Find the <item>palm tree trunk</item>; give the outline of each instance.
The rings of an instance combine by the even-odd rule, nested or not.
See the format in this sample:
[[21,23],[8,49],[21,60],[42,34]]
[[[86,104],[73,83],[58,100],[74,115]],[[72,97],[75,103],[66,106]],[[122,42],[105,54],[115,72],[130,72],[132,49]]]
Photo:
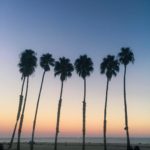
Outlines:
[[130,150],[130,143],[129,132],[128,123],[128,119],[127,106],[126,93],[126,67],[127,67],[125,64],[124,73],[124,102],[125,116],[125,128],[124,129],[126,130],[127,142],[127,150]]
[[59,132],[59,128],[60,116],[61,109],[62,99],[63,86],[63,82],[62,80],[61,88],[60,97],[59,101],[58,106],[57,119],[56,128],[55,141],[54,150],[57,150],[57,141]]
[[33,124],[32,134],[31,145],[30,149],[33,150],[34,148],[34,139],[35,129],[37,116],[39,104],[41,93],[43,85],[43,83],[45,75],[45,70],[43,73],[41,84],[39,93],[37,102],[36,107],[35,115],[34,119]]
[[107,101],[108,93],[109,83],[109,79],[107,78],[106,92],[105,102],[104,115],[104,127],[103,131],[104,137],[104,150],[107,150],[107,143],[106,138],[107,124],[107,119],[106,121],[107,113]]
[[82,150],[85,150],[85,141],[86,127],[86,78],[84,78],[84,93],[83,106],[83,137]]
[[20,140],[22,128],[24,116],[24,114],[26,103],[28,91],[29,77],[27,77],[27,81],[26,90],[24,103],[21,116],[18,130],[18,137],[17,146],[17,150],[20,150]]
[[19,100],[19,103],[17,116],[15,125],[11,139],[8,149],[10,149],[12,146],[15,134],[18,122],[19,118],[20,118],[20,114],[22,106],[23,100],[23,92],[25,80],[25,77],[23,77],[22,88],[21,87],[21,92]]

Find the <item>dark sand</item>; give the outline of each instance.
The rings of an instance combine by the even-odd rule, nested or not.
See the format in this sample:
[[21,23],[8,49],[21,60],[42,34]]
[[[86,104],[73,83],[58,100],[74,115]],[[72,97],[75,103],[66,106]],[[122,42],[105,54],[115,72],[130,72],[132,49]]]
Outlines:
[[[64,143],[62,144],[58,144],[58,150],[82,150],[82,145],[80,144],[68,143]],[[35,150],[53,150],[54,148],[54,144],[44,143],[38,143],[36,144],[35,145]],[[126,150],[126,145],[124,144],[108,144],[108,150]],[[103,150],[103,144],[93,144],[90,143],[86,144],[86,150]],[[138,144],[138,145],[140,148],[140,150],[150,150],[150,144]],[[22,143],[21,146],[21,150],[30,150],[30,145],[27,143]],[[14,144],[11,150],[16,150],[16,144]],[[6,144],[4,144],[4,148],[7,149],[8,145]],[[135,146],[134,144],[133,147]]]

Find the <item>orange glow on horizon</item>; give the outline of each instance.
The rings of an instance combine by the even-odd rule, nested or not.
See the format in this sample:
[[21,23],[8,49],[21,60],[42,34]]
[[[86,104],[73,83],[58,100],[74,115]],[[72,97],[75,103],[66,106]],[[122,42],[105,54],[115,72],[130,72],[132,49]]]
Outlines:
[[[72,124],[68,125],[64,124],[61,125],[63,126],[60,126],[60,136],[82,136],[82,127],[79,123],[77,126]],[[49,126],[47,123],[47,125],[43,124],[38,124],[38,126],[36,128],[36,136],[54,136],[55,134],[55,124]],[[130,127],[129,129],[130,135],[131,137],[140,136],[149,136],[150,134],[149,126],[140,125],[142,126],[138,126]],[[110,136],[125,136],[125,132],[122,126],[117,125],[119,126],[112,126],[109,128],[107,128],[107,135]],[[99,128],[96,124],[95,126],[87,126],[86,135],[87,136],[103,136],[103,128]],[[11,125],[13,124],[2,123],[1,125],[1,129],[4,129],[0,132],[3,133],[7,133],[11,134],[14,126]],[[22,131],[24,136],[30,136],[32,131],[32,128],[31,123],[27,123],[29,124],[24,124]]]

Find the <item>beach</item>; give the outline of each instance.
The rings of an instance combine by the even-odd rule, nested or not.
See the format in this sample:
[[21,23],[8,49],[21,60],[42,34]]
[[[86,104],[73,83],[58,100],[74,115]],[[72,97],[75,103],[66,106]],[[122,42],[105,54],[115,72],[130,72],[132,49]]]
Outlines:
[[[58,150],[82,150],[82,145],[78,143],[59,143],[58,146]],[[34,148],[36,149],[34,150],[53,150],[54,148],[54,144],[44,143],[37,143]],[[103,150],[103,144],[89,143],[87,143],[86,146],[86,150]],[[108,150],[126,150],[126,145],[124,144],[118,144],[112,143],[114,144],[110,143],[112,144],[108,144]],[[150,144],[135,144],[138,145],[140,148],[140,150],[150,150]],[[30,150],[30,145],[27,143],[22,143],[21,146],[21,150]],[[15,144],[14,144],[11,150],[16,150],[17,145]],[[7,149],[8,145],[6,144],[4,144],[4,148]],[[135,146],[134,144],[133,147]]]

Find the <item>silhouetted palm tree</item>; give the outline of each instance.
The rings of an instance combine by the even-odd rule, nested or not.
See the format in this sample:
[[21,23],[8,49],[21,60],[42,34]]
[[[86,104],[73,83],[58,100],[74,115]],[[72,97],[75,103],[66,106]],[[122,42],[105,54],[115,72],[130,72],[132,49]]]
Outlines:
[[24,113],[26,105],[27,96],[28,92],[29,77],[35,70],[36,65],[37,67],[37,60],[35,52],[32,50],[28,49],[26,50],[23,52],[22,52],[20,61],[19,65],[20,71],[21,73],[22,71],[23,77],[27,78],[27,82],[26,89],[25,97],[22,111],[20,120],[19,125],[18,131],[18,135],[17,150],[20,150],[20,140],[22,128],[24,116]]
[[43,85],[44,77],[45,77],[45,73],[48,71],[50,71],[50,66],[54,66],[54,59],[53,59],[51,54],[47,53],[48,54],[43,54],[40,59],[40,65],[43,69],[44,70],[43,73],[41,84],[40,88],[37,102],[36,106],[35,115],[33,123],[32,135],[31,144],[31,150],[35,149],[34,148],[34,139],[35,129],[37,116],[39,104],[41,93]]
[[116,76],[117,74],[118,71],[119,73],[119,64],[118,60],[115,59],[115,56],[109,55],[107,57],[103,59],[103,61],[100,65],[101,74],[105,74],[107,78],[106,91],[105,103],[104,112],[104,127],[103,131],[104,139],[104,150],[107,150],[106,133],[107,125],[107,119],[106,121],[107,115],[107,99],[108,95],[109,81],[111,80],[112,76]]
[[130,150],[131,149],[130,140],[129,134],[128,121],[127,105],[126,94],[126,72],[127,66],[131,61],[133,64],[134,60],[134,55],[130,48],[128,47],[126,48],[121,48],[121,51],[118,55],[120,63],[124,65],[124,82],[123,80],[124,88],[124,101],[125,117],[125,127],[124,129],[126,130],[127,142],[127,150]]
[[23,76],[23,71],[22,73],[20,69],[20,71],[22,75],[22,80],[23,78],[22,83],[21,93],[19,99],[19,103],[17,115],[15,126],[13,132],[10,143],[8,148],[9,150],[12,146],[15,134],[18,123],[20,117],[20,113],[22,108],[23,98],[23,92],[25,80],[26,79],[24,75]]
[[93,70],[93,63],[91,59],[92,58],[87,57],[87,55],[83,55],[81,56],[77,59],[76,60],[74,64],[76,71],[79,76],[83,78],[84,82],[84,90],[83,105],[83,137],[82,150],[85,150],[85,142],[86,126],[86,77],[89,76],[90,76],[90,75]]
[[56,130],[55,141],[54,150],[57,150],[57,142],[59,130],[60,114],[61,110],[62,98],[63,88],[63,84],[66,79],[67,81],[67,78],[72,76],[72,73],[74,69],[72,63],[71,65],[70,60],[64,57],[60,58],[59,57],[59,61],[56,61],[55,64],[54,70],[55,72],[55,76],[59,75],[60,76],[61,84],[60,99],[59,98],[58,108],[57,117]]

